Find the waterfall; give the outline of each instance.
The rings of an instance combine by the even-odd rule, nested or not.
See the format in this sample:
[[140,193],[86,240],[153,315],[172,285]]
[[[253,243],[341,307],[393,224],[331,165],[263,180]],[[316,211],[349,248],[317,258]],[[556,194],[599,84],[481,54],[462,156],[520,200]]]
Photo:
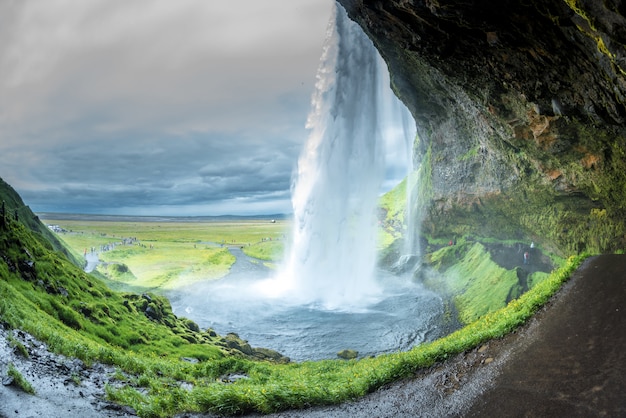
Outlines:
[[392,147],[404,146],[405,156],[410,154],[406,147],[407,110],[391,92],[387,67],[371,41],[357,24],[351,21],[342,7],[336,4],[328,29],[317,77],[316,87],[307,124],[310,134],[300,157],[292,186],[292,201],[294,216],[292,237],[288,253],[273,283],[265,285],[265,292],[287,296],[296,303],[308,303],[327,309],[348,309],[366,305],[379,297],[382,289],[376,279],[377,205],[381,187],[385,174],[385,153]]

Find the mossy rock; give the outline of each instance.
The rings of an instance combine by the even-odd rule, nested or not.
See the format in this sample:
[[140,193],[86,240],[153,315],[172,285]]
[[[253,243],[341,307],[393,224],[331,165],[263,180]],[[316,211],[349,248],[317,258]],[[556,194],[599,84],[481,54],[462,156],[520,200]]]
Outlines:
[[185,318],[181,318],[181,320],[185,326],[185,327],[194,332],[200,332],[200,327],[193,321],[189,319]]
[[358,356],[358,351],[350,349],[346,349],[339,351],[337,354],[338,357],[342,359],[349,360],[356,359]]

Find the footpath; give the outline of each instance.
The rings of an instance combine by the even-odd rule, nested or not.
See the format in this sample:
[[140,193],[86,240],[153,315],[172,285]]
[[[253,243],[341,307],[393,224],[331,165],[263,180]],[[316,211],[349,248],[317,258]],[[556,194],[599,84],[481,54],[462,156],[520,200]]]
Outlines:
[[539,325],[502,366],[491,387],[474,402],[467,416],[483,416],[590,417],[594,416],[626,417],[626,255],[603,255],[589,260],[572,277],[569,287],[540,321]]

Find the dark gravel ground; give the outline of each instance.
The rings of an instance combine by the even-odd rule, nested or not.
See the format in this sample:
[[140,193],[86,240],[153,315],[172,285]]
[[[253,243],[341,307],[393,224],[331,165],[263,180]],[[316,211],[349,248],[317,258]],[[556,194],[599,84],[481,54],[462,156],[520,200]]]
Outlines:
[[[626,417],[626,255],[604,255],[588,259],[549,303],[527,324],[515,332],[420,372],[412,378],[389,385],[357,401],[336,406],[284,412],[271,417],[380,417],[505,417]],[[32,351],[29,359],[21,358],[7,343],[7,330],[0,329],[0,376],[6,376],[7,363],[12,362],[36,389],[37,395],[28,395],[13,386],[0,385],[0,417],[109,417],[132,416],[133,410],[116,406],[104,401],[104,384],[111,381],[112,369],[99,365],[87,369],[81,362],[50,354],[44,345],[24,333],[15,335]],[[179,417],[211,417],[207,415],[183,414]]]

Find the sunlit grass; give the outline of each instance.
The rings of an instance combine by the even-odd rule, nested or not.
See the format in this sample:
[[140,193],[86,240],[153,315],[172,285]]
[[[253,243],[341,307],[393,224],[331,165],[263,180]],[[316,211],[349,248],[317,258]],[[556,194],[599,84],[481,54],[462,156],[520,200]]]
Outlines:
[[102,261],[124,263],[137,279],[132,284],[139,287],[170,289],[192,284],[197,281],[204,280],[209,280],[222,277],[228,273],[230,266],[234,263],[235,259],[226,248],[204,247],[196,248],[192,245],[167,242],[162,242],[151,248],[120,246],[111,251],[101,253],[100,257]]
[[[169,290],[192,285],[200,281],[217,279],[225,276],[236,259],[228,250],[229,245],[241,247],[245,253],[262,261],[278,261],[282,255],[289,222],[279,221],[195,222],[132,222],[47,219],[46,223],[58,225],[70,232],[60,234],[60,238],[73,250],[82,254],[94,247],[99,254],[100,260],[109,263],[118,263],[126,266],[130,274],[119,274],[118,270],[103,266],[97,269],[111,280],[120,282],[115,287],[132,289]],[[100,247],[113,245],[111,251],[100,252]],[[125,238],[137,239],[130,244],[122,244]]]
[[265,261],[277,261],[281,259],[285,250],[285,239],[281,240],[268,240],[256,243],[252,245],[243,247],[244,254]]

